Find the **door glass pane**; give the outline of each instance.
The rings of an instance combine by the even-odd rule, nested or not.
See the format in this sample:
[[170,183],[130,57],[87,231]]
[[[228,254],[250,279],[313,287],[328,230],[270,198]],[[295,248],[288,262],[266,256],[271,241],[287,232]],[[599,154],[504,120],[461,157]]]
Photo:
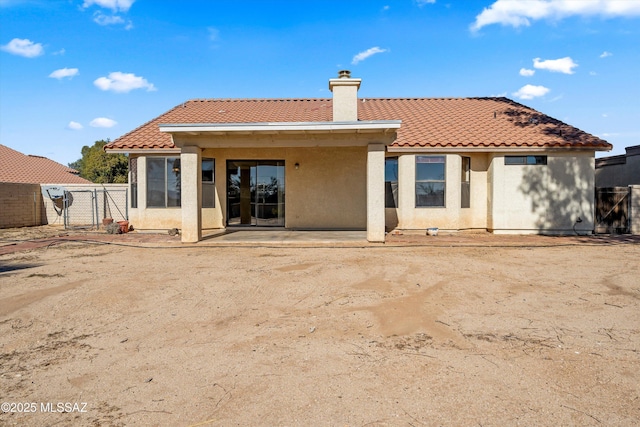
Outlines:
[[240,187],[241,183],[240,172],[240,165],[236,162],[230,162],[227,162],[227,221],[229,225],[240,225]]
[[257,186],[256,213],[257,225],[266,226],[284,226],[284,167],[283,162],[273,161],[260,161],[257,166]]

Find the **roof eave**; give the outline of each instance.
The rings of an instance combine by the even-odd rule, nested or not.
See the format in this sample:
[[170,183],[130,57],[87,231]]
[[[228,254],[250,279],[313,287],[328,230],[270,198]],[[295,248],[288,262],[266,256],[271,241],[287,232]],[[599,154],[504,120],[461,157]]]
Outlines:
[[402,120],[377,120],[371,121],[325,122],[274,122],[252,123],[191,123],[159,124],[159,131],[172,134],[185,134],[197,135],[201,134],[224,135],[263,134],[267,135],[280,134],[312,134],[335,133],[383,133],[396,132],[401,126]]
[[501,146],[390,146],[386,149],[390,152],[459,152],[493,153],[508,152],[514,153],[523,152],[550,152],[583,151],[610,151],[612,147],[566,146],[513,146],[509,147]]

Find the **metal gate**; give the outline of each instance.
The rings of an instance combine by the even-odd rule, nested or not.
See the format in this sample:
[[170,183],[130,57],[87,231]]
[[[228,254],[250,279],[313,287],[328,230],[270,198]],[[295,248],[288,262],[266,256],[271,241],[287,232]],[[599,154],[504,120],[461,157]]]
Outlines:
[[112,218],[114,222],[128,220],[128,189],[104,189],[70,190],[64,192],[64,196],[62,202],[62,206],[65,229],[76,228],[82,228],[97,229],[101,227],[103,218]]
[[596,208],[595,211],[595,217],[596,221],[595,232],[602,234],[625,234],[630,233],[630,220],[629,216],[631,197],[631,192],[629,187],[602,187],[596,188],[595,201]]

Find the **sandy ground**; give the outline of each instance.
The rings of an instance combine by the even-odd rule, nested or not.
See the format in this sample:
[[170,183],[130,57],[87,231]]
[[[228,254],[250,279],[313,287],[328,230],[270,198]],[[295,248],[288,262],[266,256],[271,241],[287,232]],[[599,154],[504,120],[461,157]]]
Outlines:
[[[130,236],[111,236],[109,241],[130,246],[68,241],[17,250],[0,256],[0,400],[14,404],[10,412],[0,413],[0,425],[156,426],[297,425],[347,426],[569,426],[636,426],[640,419],[640,242],[636,239],[557,238],[498,236],[393,236],[387,245],[364,247],[247,247],[185,246],[162,235],[154,238]],[[10,244],[9,239],[53,237],[56,233],[34,229],[0,231],[0,246]]]

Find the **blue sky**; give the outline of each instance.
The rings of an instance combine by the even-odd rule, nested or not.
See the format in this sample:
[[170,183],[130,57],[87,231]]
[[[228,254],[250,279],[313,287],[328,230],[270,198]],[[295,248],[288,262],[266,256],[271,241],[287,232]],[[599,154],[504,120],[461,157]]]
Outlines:
[[327,83],[341,69],[350,69],[354,77],[363,78],[359,97],[453,97],[506,96],[614,143],[614,151],[600,155],[623,154],[625,147],[640,144],[640,0],[350,0],[287,1],[253,0],[0,0],[0,143],[27,154],[43,155],[64,164],[79,159],[81,147],[100,139],[114,139],[190,98],[302,98],[331,97]]

